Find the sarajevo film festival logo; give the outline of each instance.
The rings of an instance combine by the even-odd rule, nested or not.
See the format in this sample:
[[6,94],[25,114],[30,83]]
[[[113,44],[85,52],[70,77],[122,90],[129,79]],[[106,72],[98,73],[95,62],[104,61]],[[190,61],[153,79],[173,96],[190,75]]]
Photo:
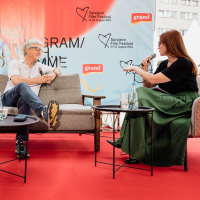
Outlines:
[[108,45],[107,45],[109,40],[111,36],[111,33],[109,33],[106,35],[99,34],[98,36],[99,40],[106,46],[104,48],[108,47],[109,49]]
[[90,74],[97,73],[103,73],[103,64],[83,64],[83,76]]
[[82,8],[77,7],[76,10],[77,14],[83,19],[82,22],[85,21],[87,21],[85,18],[89,9],[89,7],[86,7],[82,9]]
[[152,22],[152,13],[132,13],[131,16],[131,25],[134,25],[139,23]]
[[[125,68],[129,66],[133,66],[132,65],[133,60],[130,60],[126,62],[124,61],[120,61],[120,64],[121,68]],[[130,75],[130,72],[126,71],[126,75],[128,72]]]

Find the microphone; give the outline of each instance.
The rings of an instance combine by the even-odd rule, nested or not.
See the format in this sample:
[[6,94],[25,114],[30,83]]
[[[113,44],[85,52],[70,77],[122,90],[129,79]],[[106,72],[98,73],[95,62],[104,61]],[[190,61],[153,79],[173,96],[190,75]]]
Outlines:
[[[156,56],[156,54],[154,52],[153,55],[152,53],[150,57],[149,57],[151,60],[155,58]],[[144,65],[141,63],[139,66],[139,68],[142,68]],[[148,60],[147,63],[149,62]]]
[[[44,74],[41,67],[38,67],[39,72],[41,75],[42,77]],[[42,84],[47,87],[47,84],[45,83]]]
[[41,67],[38,67],[39,72],[41,75],[42,77],[44,74]]

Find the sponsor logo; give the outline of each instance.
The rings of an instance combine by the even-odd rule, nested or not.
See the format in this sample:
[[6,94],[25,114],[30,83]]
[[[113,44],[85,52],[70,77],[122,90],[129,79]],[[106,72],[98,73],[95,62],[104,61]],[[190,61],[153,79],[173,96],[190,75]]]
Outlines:
[[[133,60],[123,61],[121,59],[120,63],[120,67],[123,68],[125,68],[129,66],[134,66],[138,67],[140,66],[135,64],[134,65]],[[129,74],[133,74],[134,76],[134,82],[140,83],[144,83],[139,81],[138,81],[138,77],[139,77],[139,80],[142,78],[138,76],[135,76],[138,74],[136,72],[132,71],[133,72],[123,71],[127,74],[125,75]],[[151,68],[147,71],[150,73],[153,73],[153,69],[151,64]]]
[[115,38],[111,37],[111,33],[109,33],[105,35],[99,34],[98,36],[98,40],[99,38],[100,42],[104,44],[104,48],[117,48],[122,49],[127,48],[125,49],[132,48],[133,48],[133,42],[127,41],[127,39],[123,38]]
[[[82,8],[78,7],[76,9],[76,13],[82,18],[82,22],[87,21],[92,21],[96,22],[94,21],[98,22],[107,21],[107,22],[111,21],[111,15],[105,15],[105,12],[98,11],[92,12],[94,11],[89,11],[89,7]],[[88,12],[88,16],[87,14]],[[87,16],[87,20],[86,18]]]
[[83,76],[94,73],[103,73],[103,64],[83,64]]
[[95,92],[101,88],[104,84],[102,84],[93,90],[89,87],[87,83],[82,79],[80,79],[80,80],[84,85],[88,91],[93,92]]
[[109,33],[106,35],[99,34],[98,36],[99,40],[106,46],[104,48],[108,47],[109,49],[108,45],[107,45],[109,40],[111,36],[111,33]]
[[83,19],[82,22],[85,21],[87,21],[85,18],[89,9],[89,7],[86,7],[82,9],[78,7],[76,9],[77,14]]
[[[129,61],[120,61],[120,66],[121,68],[125,68],[129,66],[132,65],[133,60],[129,60]],[[126,75],[127,73],[130,74],[131,72],[126,71]],[[133,73],[133,72],[132,72]]]
[[133,25],[144,22],[152,22],[152,13],[132,13],[131,16],[131,25]]
[[[103,64],[83,64],[83,76],[96,73],[103,73]],[[82,83],[83,83],[87,90],[91,92],[95,92],[101,88],[104,84],[102,84],[93,90],[89,87],[87,83],[82,79],[80,79]]]

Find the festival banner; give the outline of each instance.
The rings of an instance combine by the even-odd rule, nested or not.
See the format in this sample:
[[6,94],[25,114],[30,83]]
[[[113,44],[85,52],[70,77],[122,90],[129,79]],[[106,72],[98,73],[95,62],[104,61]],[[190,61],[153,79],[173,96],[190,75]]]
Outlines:
[[[29,0],[25,1],[19,0],[18,1],[12,0],[0,0],[0,73],[7,73],[10,60],[23,58],[22,49],[23,43],[30,38],[35,38],[40,40],[43,44],[43,53],[39,61],[54,68],[59,68],[63,74],[78,73],[81,80],[82,94],[103,95],[107,98],[102,100],[102,104],[119,104],[120,93],[130,93],[132,81],[136,81],[138,87],[142,86],[141,79],[137,74],[125,72],[121,69],[129,65],[139,65],[144,58],[151,55],[153,52],[155,0],[150,1],[148,0],[95,0],[59,0],[55,1],[51,0]],[[88,106],[92,104],[88,98],[85,102]]]

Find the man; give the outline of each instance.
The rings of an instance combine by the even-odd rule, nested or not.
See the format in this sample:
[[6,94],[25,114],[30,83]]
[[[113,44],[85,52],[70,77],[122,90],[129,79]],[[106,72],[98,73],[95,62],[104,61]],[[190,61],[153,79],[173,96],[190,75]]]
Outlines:
[[[7,106],[18,107],[18,113],[23,114],[32,115],[32,108],[38,117],[43,117],[48,123],[51,127],[56,125],[57,121],[57,114],[59,109],[59,105],[57,101],[53,100],[50,101],[48,107],[45,107],[38,97],[39,91],[42,83],[51,83],[57,76],[61,75],[61,71],[59,69],[50,67],[46,65],[40,63],[38,60],[42,53],[41,45],[42,45],[41,41],[34,39],[30,39],[23,45],[23,49],[24,59],[11,61],[8,67],[8,80],[2,99],[3,106]],[[19,141],[19,130],[16,137],[16,148],[15,153],[19,154],[21,151],[21,155],[25,155],[26,150],[25,146],[24,141],[26,141],[26,130],[21,129],[21,141]],[[28,157],[30,156],[28,152]]]

